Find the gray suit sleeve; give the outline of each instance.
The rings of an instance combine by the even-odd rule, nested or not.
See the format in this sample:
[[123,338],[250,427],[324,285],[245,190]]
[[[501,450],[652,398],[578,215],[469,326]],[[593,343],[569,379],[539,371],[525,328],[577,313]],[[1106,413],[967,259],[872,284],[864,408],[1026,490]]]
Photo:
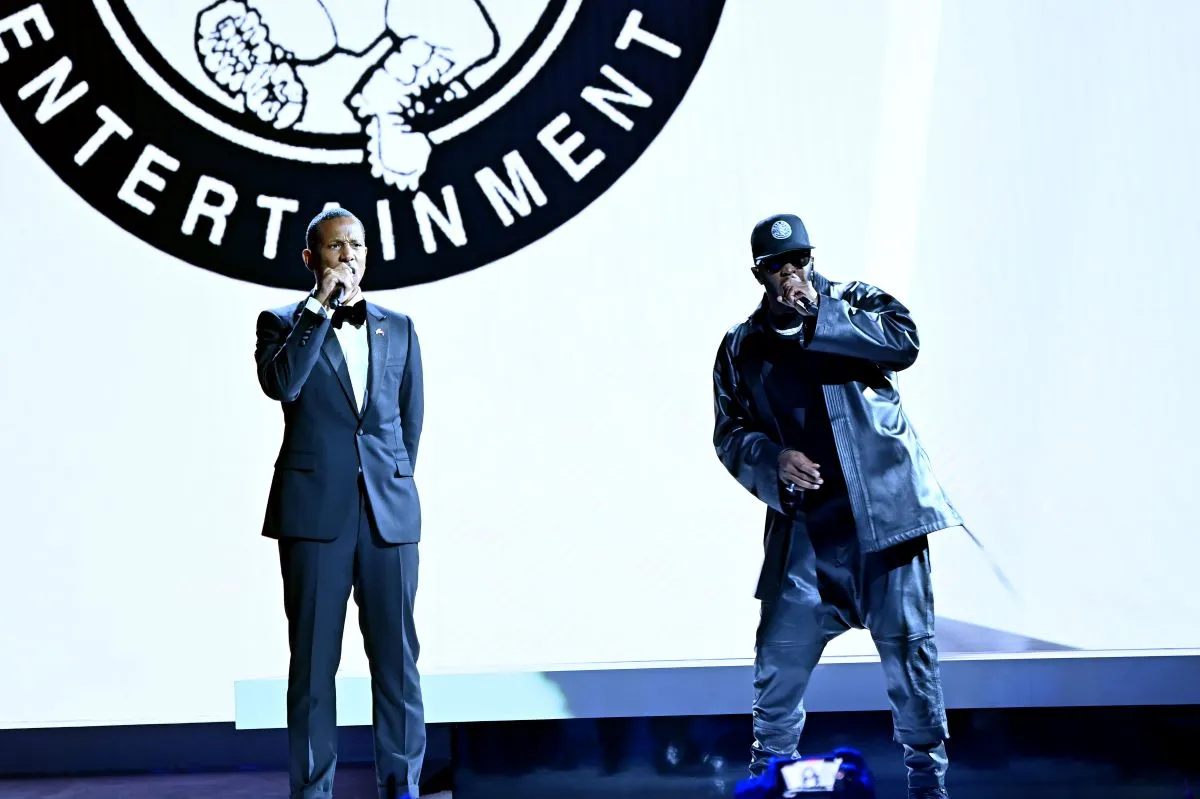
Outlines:
[[291,402],[297,399],[320,354],[321,346],[330,327],[328,319],[306,307],[293,326],[289,327],[279,316],[270,311],[264,311],[258,316],[255,358],[259,383],[264,393],[272,399],[283,402]]
[[424,411],[423,369],[419,340],[414,325],[410,318],[408,328],[408,353],[400,385],[399,402],[404,446],[409,456],[410,464],[415,472],[419,444],[423,425]]

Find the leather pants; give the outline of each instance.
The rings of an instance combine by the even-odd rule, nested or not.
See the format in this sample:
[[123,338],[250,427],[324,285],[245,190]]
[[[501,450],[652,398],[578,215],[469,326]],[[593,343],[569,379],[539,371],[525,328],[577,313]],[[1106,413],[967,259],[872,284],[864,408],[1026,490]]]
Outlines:
[[770,757],[798,757],[797,747],[805,721],[804,692],[826,644],[849,628],[868,628],[881,658],[894,722],[894,739],[903,745],[910,789],[943,788],[947,762],[944,742],[948,734],[934,630],[934,612],[927,538],[922,537],[876,553],[864,554],[859,550],[848,496],[834,496],[798,515],[786,560],[786,576],[778,596],[763,602],[760,625],[756,637],[754,731],[751,772],[762,773]]

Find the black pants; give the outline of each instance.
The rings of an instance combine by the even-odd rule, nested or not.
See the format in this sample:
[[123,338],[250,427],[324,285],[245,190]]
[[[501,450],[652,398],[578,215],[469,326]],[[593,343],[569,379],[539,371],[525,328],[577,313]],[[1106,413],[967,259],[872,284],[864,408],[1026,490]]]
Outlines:
[[947,764],[944,742],[948,735],[934,631],[934,613],[927,539],[922,537],[878,553],[862,554],[858,545],[848,496],[832,496],[808,512],[794,530],[787,558],[786,571],[779,596],[764,602],[756,640],[754,730],[751,771],[760,774],[771,756],[795,757],[805,718],[803,697],[813,671],[827,643],[849,628],[869,629],[882,662],[894,722],[895,740],[903,744],[911,789],[943,787]]
[[418,795],[418,785],[426,744],[422,698],[417,663],[419,648],[413,615],[418,573],[418,549],[416,544],[389,545],[382,541],[374,529],[367,500],[360,484],[358,524],[333,541],[281,540],[279,546],[291,653],[287,697],[291,798],[314,799],[331,796],[337,759],[335,676],[340,660],[348,600],[353,589],[371,674],[376,771],[381,799]]

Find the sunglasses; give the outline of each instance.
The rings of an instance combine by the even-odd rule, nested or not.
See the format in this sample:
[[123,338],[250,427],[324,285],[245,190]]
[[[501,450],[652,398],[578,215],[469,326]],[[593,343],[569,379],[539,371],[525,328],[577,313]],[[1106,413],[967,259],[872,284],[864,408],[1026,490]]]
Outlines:
[[763,259],[757,263],[758,267],[771,274],[777,273],[786,265],[790,263],[796,267],[802,269],[806,268],[812,262],[812,258],[811,254],[799,255],[793,252],[769,257]]

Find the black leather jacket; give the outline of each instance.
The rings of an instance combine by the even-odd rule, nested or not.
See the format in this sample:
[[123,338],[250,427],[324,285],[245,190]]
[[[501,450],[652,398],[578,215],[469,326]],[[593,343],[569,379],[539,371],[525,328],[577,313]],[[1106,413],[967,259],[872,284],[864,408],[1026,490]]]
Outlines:
[[[932,532],[962,524],[962,520],[934,475],[927,456],[901,405],[895,373],[914,364],[919,348],[917,329],[906,307],[880,289],[862,282],[834,283],[815,273],[812,282],[820,295],[818,312],[795,338],[795,346],[852,359],[847,361],[848,381],[822,387],[853,510],[859,542],[863,552],[878,551]],[[775,594],[794,525],[804,517],[796,515],[793,496],[782,490],[778,475],[778,456],[785,449],[763,387],[761,363],[754,363],[754,336],[777,336],[768,328],[766,298],[752,316],[725,334],[713,372],[715,411],[714,446],[723,465],[750,493],[768,505],[765,536],[766,559],[756,594],[761,600]]]

